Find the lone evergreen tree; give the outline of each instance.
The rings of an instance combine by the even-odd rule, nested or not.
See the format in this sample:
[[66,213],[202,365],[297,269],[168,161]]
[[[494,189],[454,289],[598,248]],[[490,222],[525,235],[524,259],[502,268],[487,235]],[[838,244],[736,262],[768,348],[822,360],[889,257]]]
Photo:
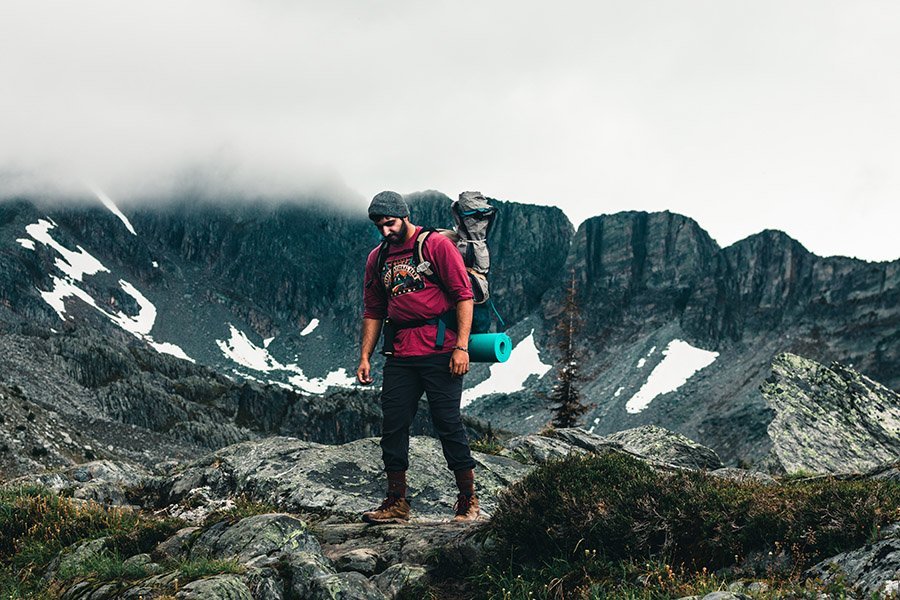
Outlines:
[[557,381],[550,394],[550,399],[558,404],[552,408],[554,415],[552,423],[554,427],[561,428],[577,426],[579,417],[588,410],[588,406],[581,403],[579,385],[582,380],[579,367],[580,357],[576,347],[576,339],[581,325],[580,312],[577,300],[576,278],[573,270],[570,285],[567,291],[565,304],[556,327],[556,332],[561,359],[557,372]]

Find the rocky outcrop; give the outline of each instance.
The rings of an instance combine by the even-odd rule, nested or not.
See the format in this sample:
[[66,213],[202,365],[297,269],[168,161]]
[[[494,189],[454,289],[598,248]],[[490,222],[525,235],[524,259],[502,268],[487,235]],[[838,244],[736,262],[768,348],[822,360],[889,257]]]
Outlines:
[[[195,461],[161,484],[160,494],[162,506],[176,504],[187,497],[192,490],[207,488],[214,499],[244,495],[255,500],[273,504],[291,512],[328,514],[356,520],[360,514],[376,505],[384,497],[385,485],[378,439],[368,438],[337,446],[329,446],[287,438],[274,437],[230,446]],[[457,493],[451,472],[447,468],[438,441],[432,438],[413,437],[410,448],[409,496],[416,518],[441,519],[451,516]],[[483,508],[488,514],[493,508],[496,494],[526,473],[528,468],[508,458],[475,453],[477,485]]]
[[598,436],[579,428],[550,429],[542,435],[533,434],[511,438],[506,444],[504,454],[528,464],[537,464],[563,458],[569,455],[591,452],[599,453],[610,450],[624,451],[655,464],[692,469],[720,469],[723,465],[714,451],[676,433],[655,426],[645,426],[606,436]]
[[830,473],[866,471],[897,459],[900,454],[900,395],[845,366],[835,363],[828,367],[793,354],[781,354],[773,362],[771,375],[760,389],[775,415],[767,431],[772,441],[771,468],[787,472],[806,471],[816,473]]
[[89,500],[108,505],[127,505],[140,499],[133,496],[147,478],[148,473],[138,466],[122,461],[101,460],[77,465],[63,469],[23,476],[9,481],[8,485],[18,485],[29,484],[42,486],[58,494],[83,500]]
[[[359,513],[373,506],[385,493],[377,438],[368,438],[333,447],[289,438],[271,438],[244,442],[215,451],[184,466],[160,466],[153,476],[133,466],[101,461],[17,481],[43,484],[76,497],[115,503],[141,501],[159,516],[175,516],[189,523],[144,553],[118,557],[127,563],[129,576],[116,581],[74,576],[111,553],[110,539],[104,538],[74,545],[49,566],[46,577],[69,573],[63,597],[74,600],[152,597],[167,594],[180,598],[230,599],[241,598],[332,598],[341,592],[346,597],[380,600],[404,594],[429,581],[436,554],[441,556],[441,568],[470,569],[491,552],[495,541],[478,525],[450,521],[455,489],[436,439],[413,437],[411,445],[410,496],[415,518],[408,524],[373,526],[359,522]],[[720,464],[714,453],[676,434],[657,428],[642,428],[603,438],[579,429],[562,429],[510,439],[506,458],[476,453],[476,485],[488,518],[498,494],[535,467],[508,458],[514,456],[538,463],[575,454],[616,451],[640,456],[650,464],[666,469],[711,469]],[[837,572],[858,590],[893,590],[898,555],[896,528],[884,531],[880,542],[822,563],[808,575],[826,580]],[[709,470],[714,476],[779,485],[763,474],[731,469]],[[764,591],[751,582],[729,590],[733,597]],[[186,576],[185,564],[206,564],[204,574]],[[873,477],[892,477],[895,466],[867,474]]]
[[880,540],[853,551],[843,553],[825,560],[816,565],[806,573],[807,577],[815,579],[825,584],[839,584],[860,597],[869,598],[875,597],[890,598],[900,595],[900,523],[882,532]]
[[634,454],[668,464],[684,468],[713,470],[721,468],[723,464],[716,452],[682,435],[654,426],[645,426],[611,434],[604,437],[604,441],[620,444],[626,450]]

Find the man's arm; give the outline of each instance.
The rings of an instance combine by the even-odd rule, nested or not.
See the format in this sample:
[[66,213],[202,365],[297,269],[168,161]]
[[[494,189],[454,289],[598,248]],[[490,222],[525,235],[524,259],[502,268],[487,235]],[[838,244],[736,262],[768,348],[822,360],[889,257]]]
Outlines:
[[[458,301],[456,305],[457,327],[457,337],[456,346],[464,348],[468,348],[469,339],[473,317],[474,303],[472,299]],[[455,375],[461,376],[468,372],[469,368],[469,355],[467,349],[466,351],[455,349],[451,355],[450,368],[451,372]]]
[[362,327],[361,355],[359,364],[356,375],[358,382],[365,385],[371,384],[374,380],[371,375],[370,357],[373,353],[381,331],[382,325],[382,321],[378,319],[364,318]]

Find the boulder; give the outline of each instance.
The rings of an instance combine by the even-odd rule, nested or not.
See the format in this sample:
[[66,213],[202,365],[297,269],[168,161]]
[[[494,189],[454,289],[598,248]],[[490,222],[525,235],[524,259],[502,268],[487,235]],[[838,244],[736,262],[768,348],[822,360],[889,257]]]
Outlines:
[[284,514],[263,514],[245,518],[233,524],[224,521],[214,524],[199,535],[191,547],[190,554],[191,559],[201,557],[222,559],[235,558],[243,564],[261,556],[284,556],[300,552],[321,553],[320,546],[304,522],[292,516]]
[[607,444],[618,444],[627,451],[646,459],[684,468],[713,470],[724,466],[716,452],[680,434],[652,425],[647,425],[611,434],[602,438]]
[[797,355],[785,353],[777,356],[772,365],[772,374],[760,388],[766,402],[776,414],[767,429],[773,447],[767,465],[772,471],[827,473],[863,472],[896,460],[900,453],[900,395],[848,367],[835,363],[828,367]]
[[383,594],[388,598],[396,598],[399,594],[424,581],[427,577],[426,571],[423,567],[408,565],[404,563],[399,563],[393,565],[374,578],[374,583]]

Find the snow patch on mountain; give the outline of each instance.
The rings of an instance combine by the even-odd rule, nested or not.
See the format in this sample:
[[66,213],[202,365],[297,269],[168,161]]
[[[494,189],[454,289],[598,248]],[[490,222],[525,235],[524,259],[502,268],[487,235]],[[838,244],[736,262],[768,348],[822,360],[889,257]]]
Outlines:
[[229,322],[230,336],[229,340],[216,340],[216,343],[226,357],[244,367],[258,371],[268,372],[278,370],[287,370],[287,368],[270,355],[266,349],[257,346],[241,331]]
[[315,330],[319,324],[319,319],[313,318],[309,323],[300,333],[301,336],[307,336]]
[[626,402],[625,408],[628,413],[636,414],[647,408],[653,399],[660,395],[675,391],[697,372],[713,363],[720,353],[699,349],[681,340],[675,339],[662,351],[663,359],[653,370],[644,384],[636,394]]
[[124,291],[135,299],[139,306],[139,311],[137,315],[131,316],[120,312],[110,316],[111,320],[122,328],[138,337],[143,337],[149,335],[152,329],[156,319],[157,313],[156,307],[139,291],[134,286],[128,282],[120,279],[118,282]]
[[54,264],[71,279],[77,281],[82,281],[84,276],[109,271],[102,263],[84,250],[81,246],[77,246],[78,252],[69,250],[53,239],[49,232],[56,227],[56,223],[41,218],[37,223],[26,226],[26,232],[36,241],[55,250],[61,257],[56,260]]
[[125,226],[131,234],[136,235],[136,232],[132,225],[125,215],[121,212],[112,199],[106,195],[103,191],[98,188],[91,189],[100,200],[106,208],[122,221]]
[[290,377],[289,380],[294,386],[306,392],[314,394],[321,394],[326,392],[329,387],[352,387],[355,383],[355,377],[350,377],[345,368],[341,368],[329,373],[323,378],[307,378],[302,372],[297,375]]
[[31,250],[35,250],[36,246],[34,240],[24,238],[20,238],[15,241],[25,248]]
[[169,354],[195,363],[181,348],[174,344],[156,342],[150,335],[157,317],[157,308],[135,286],[124,280],[118,280],[119,286],[138,303],[139,310],[137,315],[128,315],[120,311],[112,313],[101,308],[91,296],[77,285],[85,276],[110,271],[101,262],[78,245],[78,253],[65,248],[50,235],[50,231],[57,226],[52,221],[41,219],[36,223],[26,227],[26,231],[35,241],[51,248],[62,256],[53,263],[66,275],[62,277],[51,275],[52,287],[49,291],[37,290],[42,298],[57,314],[61,320],[66,320],[65,299],[70,298],[78,298],[99,312],[116,325],[143,340],[159,352]]
[[55,276],[51,276],[53,285],[51,290],[46,291],[38,290],[43,299],[57,314],[64,322],[66,318],[65,299],[69,297],[75,297],[80,299],[100,312],[104,312],[96,304],[93,298],[86,292],[77,287],[72,280]]
[[533,374],[541,378],[551,369],[551,365],[542,362],[534,340],[534,328],[530,334],[516,346],[510,357],[506,362],[493,364],[490,368],[490,376],[473,388],[463,391],[461,406],[465,407],[476,399],[482,396],[495,393],[511,393],[524,389],[525,381]]
[[293,374],[288,377],[288,381],[297,389],[307,393],[318,394],[324,393],[330,387],[352,387],[355,383],[355,378],[349,376],[344,368],[328,373],[324,378],[310,378],[306,376],[302,368],[294,363],[282,364],[269,353],[266,348],[257,346],[241,331],[229,322],[230,336],[229,340],[216,340],[217,344],[226,357],[245,368],[270,373],[276,371],[283,371]]
[[148,344],[158,352],[171,355],[180,359],[195,363],[196,361],[187,355],[184,350],[175,344],[171,343],[163,343],[152,341],[147,337]]

